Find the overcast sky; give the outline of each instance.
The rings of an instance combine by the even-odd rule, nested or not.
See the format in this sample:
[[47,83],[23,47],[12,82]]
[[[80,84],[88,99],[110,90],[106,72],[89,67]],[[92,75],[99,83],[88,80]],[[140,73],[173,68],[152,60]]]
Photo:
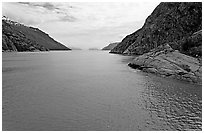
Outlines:
[[103,2],[103,3],[84,2],[72,3],[56,3],[58,2],[51,3],[45,2],[47,3],[35,3],[37,2],[31,3],[26,2],[18,3],[11,2],[9,3],[2,3],[2,14],[6,16],[10,19],[30,26],[37,27],[47,33],[56,40],[69,47],[78,47],[84,49],[93,48],[102,48],[112,42],[116,42],[120,41],[127,35],[133,32],[142,27],[145,20],[159,3],[157,2],[148,2],[118,3],[109,2],[107,3]]

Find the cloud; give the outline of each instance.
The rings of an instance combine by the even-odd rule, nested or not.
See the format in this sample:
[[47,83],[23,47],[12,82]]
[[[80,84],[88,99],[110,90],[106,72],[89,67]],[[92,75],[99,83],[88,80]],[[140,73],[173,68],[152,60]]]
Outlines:
[[60,21],[69,22],[75,22],[77,19],[74,17],[69,15],[65,15],[65,16],[60,17]]
[[56,10],[57,9],[58,11],[59,8],[52,4],[53,3],[47,2],[43,2],[39,3],[35,2],[31,3],[32,2],[19,2],[17,3],[21,4],[33,7],[40,7],[44,8],[48,10]]
[[[56,7],[52,4],[47,2],[42,5],[41,6],[49,10],[51,10],[60,9]],[[39,4],[38,6],[40,6]]]
[[71,11],[68,11],[74,8],[73,6],[68,6],[68,5],[65,7],[61,6],[62,4],[63,3],[58,3],[40,2],[20,2],[16,3],[12,2],[13,3],[3,3],[2,10],[2,14],[10,18],[11,19],[18,21],[27,25],[38,25],[42,23],[49,23],[58,21],[69,22],[73,22],[78,20],[68,12],[70,12]]
[[20,4],[30,5],[30,2],[17,2]]

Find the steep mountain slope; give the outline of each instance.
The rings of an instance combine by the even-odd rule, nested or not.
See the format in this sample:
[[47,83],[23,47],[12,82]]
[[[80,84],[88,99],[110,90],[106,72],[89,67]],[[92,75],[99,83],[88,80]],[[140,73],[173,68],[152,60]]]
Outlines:
[[36,51],[57,50],[71,50],[62,44],[56,41],[47,34],[37,28],[29,27],[26,26],[10,20],[4,17],[2,20],[2,50],[21,51]]
[[[112,49],[110,53],[126,54],[131,55],[140,55],[150,51],[152,49],[157,47],[162,44],[170,42],[173,42],[174,46],[170,46],[174,49],[177,49],[182,52],[186,53],[185,49],[181,49],[186,46],[178,46],[181,44],[176,42],[180,41],[182,41],[186,40],[196,32],[197,32],[202,29],[202,3],[200,2],[166,2],[164,3],[160,3],[155,9],[150,16],[146,19],[145,23],[142,28],[124,38],[121,43],[119,43],[116,47]],[[195,46],[200,48],[202,43],[198,43],[200,44]],[[187,45],[190,46],[188,49],[191,49],[191,45]],[[187,54],[191,54],[190,50]],[[193,44],[192,47],[195,47]]]
[[118,46],[116,45],[120,43],[118,42],[114,42],[116,43],[111,43],[107,46],[101,49],[104,50],[111,50],[115,47]]

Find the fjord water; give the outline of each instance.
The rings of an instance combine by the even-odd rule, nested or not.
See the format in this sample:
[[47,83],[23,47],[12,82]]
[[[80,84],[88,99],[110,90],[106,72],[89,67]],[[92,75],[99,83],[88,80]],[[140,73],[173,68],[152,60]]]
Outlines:
[[15,53],[2,53],[2,122],[3,130],[201,130],[202,124],[202,89],[201,85],[195,85],[180,81],[160,77],[134,70],[128,67],[127,64],[134,57],[111,54],[103,51],[68,51],[64,52]]

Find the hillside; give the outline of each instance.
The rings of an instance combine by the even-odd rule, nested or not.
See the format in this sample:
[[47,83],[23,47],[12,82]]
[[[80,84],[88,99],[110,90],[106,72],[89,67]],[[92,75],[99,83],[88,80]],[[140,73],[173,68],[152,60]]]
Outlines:
[[9,51],[7,50],[14,51],[39,51],[58,50],[71,50],[62,44],[56,41],[47,34],[39,29],[37,28],[30,27],[20,24],[20,23],[9,20],[7,18],[3,17],[2,22],[2,50],[5,51],[3,50]]
[[116,45],[120,43],[118,42],[114,42],[116,43],[111,43],[107,46],[101,49],[104,50],[111,50],[115,47],[118,46]]
[[[191,56],[198,55],[194,53],[195,54],[191,55],[192,51],[190,50],[197,50],[199,55],[201,54],[200,50],[202,42],[195,44],[197,45],[191,44],[187,41],[190,36],[202,29],[202,3],[200,2],[161,2],[155,9],[152,13],[146,20],[142,28],[131,34],[125,37],[116,47],[112,49],[110,53],[114,53],[132,55],[141,55],[148,52],[152,49],[166,43],[173,42],[169,45],[174,49],[176,49],[183,53],[187,54]],[[181,45],[182,41],[186,41],[186,43],[182,46]],[[188,45],[186,50],[184,45]]]

